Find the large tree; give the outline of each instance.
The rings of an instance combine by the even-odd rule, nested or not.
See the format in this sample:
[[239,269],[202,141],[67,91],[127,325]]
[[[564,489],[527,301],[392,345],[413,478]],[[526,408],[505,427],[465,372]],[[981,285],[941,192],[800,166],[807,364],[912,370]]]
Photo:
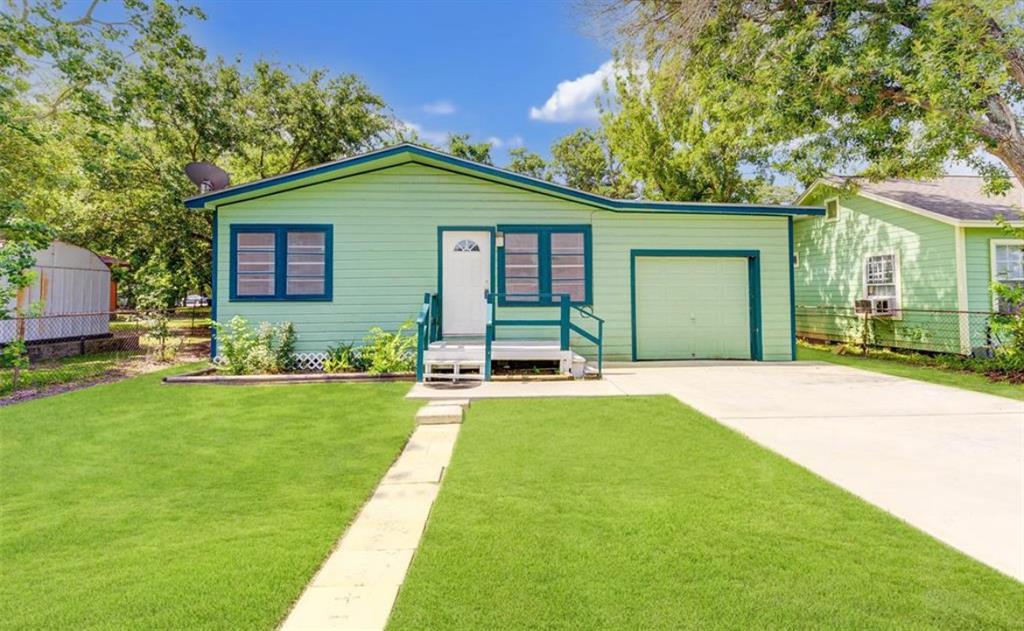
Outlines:
[[608,144],[607,139],[601,130],[581,128],[556,140],[551,147],[552,158],[549,164],[549,173],[556,179],[573,188],[612,197],[630,197],[634,192],[631,182],[623,177],[621,166]]
[[[210,273],[211,214],[184,209],[181,200],[197,191],[181,170],[188,161],[209,160],[227,168],[236,184],[356,153],[383,143],[395,125],[382,100],[355,76],[288,68],[258,60],[248,72],[237,61],[211,60],[186,32],[186,20],[203,17],[196,10],[161,0],[86,5],[76,17],[59,3],[43,0],[0,13],[0,69],[0,154],[0,198],[19,201],[25,215],[54,224],[61,238],[130,260],[136,280],[125,287],[129,295],[150,276],[171,275],[178,295],[208,285]],[[98,20],[103,12],[114,14],[117,24]]]
[[734,118],[719,106],[706,107],[687,84],[678,81],[668,69],[670,61],[659,67],[633,63],[615,78],[613,104],[607,107],[601,119],[610,150],[621,162],[624,177],[638,184],[647,199],[722,202],[754,202],[772,195],[771,178],[766,164],[771,153],[746,135],[744,118]]
[[[1006,169],[1024,180],[1024,138],[1020,129],[1024,92],[1024,6],[1013,0],[622,0],[604,4],[602,15],[614,17],[632,50],[652,67],[653,76],[682,94],[685,107],[715,113],[710,122],[722,124],[744,150],[769,151],[771,166],[793,173],[806,184],[827,170],[855,168],[870,178],[925,177],[939,174],[950,160],[968,161],[983,172],[995,190],[1006,186]],[[996,166],[978,156],[986,153],[997,160]]]
[[486,142],[472,143],[470,134],[466,133],[449,133],[447,139],[447,152],[452,155],[485,164],[493,164],[491,154],[492,146],[490,142]]
[[525,147],[520,146],[509,149],[508,153],[511,159],[506,168],[511,171],[539,179],[551,179],[548,170],[548,165],[544,158],[538,154],[530,151]]

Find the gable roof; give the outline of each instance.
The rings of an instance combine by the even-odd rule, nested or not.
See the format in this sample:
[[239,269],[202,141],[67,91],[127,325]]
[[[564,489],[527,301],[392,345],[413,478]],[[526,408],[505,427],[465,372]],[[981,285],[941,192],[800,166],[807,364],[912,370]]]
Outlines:
[[1022,217],[1021,209],[1024,204],[1024,187],[1015,179],[1011,180],[1012,187],[1005,195],[989,196],[983,192],[984,179],[979,176],[946,176],[931,180],[893,179],[873,182],[864,179],[838,176],[828,176],[808,189],[798,202],[808,197],[811,190],[821,183],[841,187],[851,181],[856,187],[856,194],[956,225],[970,226],[979,225],[993,225],[996,218],[1001,215],[1014,222]]
[[304,169],[187,198],[184,204],[189,208],[202,208],[213,209],[217,206],[282,192],[296,188],[408,163],[417,163],[585,204],[594,207],[615,212],[678,213],[744,215],[824,215],[824,208],[810,206],[688,202],[663,202],[613,199],[488,165],[475,162],[409,143],[404,143],[390,147]]

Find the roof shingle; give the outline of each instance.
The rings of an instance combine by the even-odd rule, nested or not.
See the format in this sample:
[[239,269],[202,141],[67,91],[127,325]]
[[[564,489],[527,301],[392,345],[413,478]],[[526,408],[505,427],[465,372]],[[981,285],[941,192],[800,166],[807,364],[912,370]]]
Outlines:
[[[912,206],[958,220],[973,221],[990,221],[1001,215],[1012,221],[1021,217],[1021,209],[1024,204],[1024,188],[1016,179],[1012,180],[1012,188],[1005,195],[989,196],[982,191],[983,179],[978,176],[947,176],[932,180],[925,181],[898,179],[873,182],[852,177],[860,191]],[[832,184],[841,185],[850,178],[832,176],[827,179]]]

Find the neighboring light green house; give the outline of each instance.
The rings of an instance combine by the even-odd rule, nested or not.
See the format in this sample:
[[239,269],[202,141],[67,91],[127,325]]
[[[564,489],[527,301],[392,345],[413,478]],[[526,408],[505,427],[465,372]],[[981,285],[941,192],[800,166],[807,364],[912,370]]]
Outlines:
[[1011,238],[994,223],[999,214],[1019,225],[1019,211],[1024,191],[1017,183],[1006,196],[987,197],[982,191],[982,179],[974,176],[951,176],[929,181],[894,180],[878,182],[858,181],[855,194],[839,194],[844,180],[834,177],[816,183],[797,202],[826,207],[826,215],[795,220],[797,334],[814,339],[851,340],[863,335],[863,320],[853,312],[857,300],[877,314],[871,320],[875,342],[892,347],[969,354],[974,348],[999,343],[991,337],[989,314],[1000,308],[991,289],[992,282],[1023,284],[1022,241]]
[[215,211],[213,317],[223,323],[238,314],[253,322],[291,320],[297,329],[299,350],[314,358],[332,344],[361,340],[372,326],[391,330],[421,315],[422,363],[462,362],[483,371],[484,350],[491,359],[558,359],[566,369],[582,356],[593,366],[600,352],[606,360],[727,359],[788,360],[794,359],[791,247],[793,217],[823,214],[821,207],[679,203],[613,200],[406,144],[311,168],[194,197],[186,205]]

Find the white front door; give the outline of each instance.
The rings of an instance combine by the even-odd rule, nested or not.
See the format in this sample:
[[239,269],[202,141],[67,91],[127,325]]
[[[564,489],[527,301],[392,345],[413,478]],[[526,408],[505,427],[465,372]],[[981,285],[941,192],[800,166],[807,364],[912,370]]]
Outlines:
[[486,328],[486,308],[485,291],[490,290],[491,268],[491,240],[489,231],[444,231],[441,243],[443,249],[442,264],[442,333],[446,336],[483,336]]

